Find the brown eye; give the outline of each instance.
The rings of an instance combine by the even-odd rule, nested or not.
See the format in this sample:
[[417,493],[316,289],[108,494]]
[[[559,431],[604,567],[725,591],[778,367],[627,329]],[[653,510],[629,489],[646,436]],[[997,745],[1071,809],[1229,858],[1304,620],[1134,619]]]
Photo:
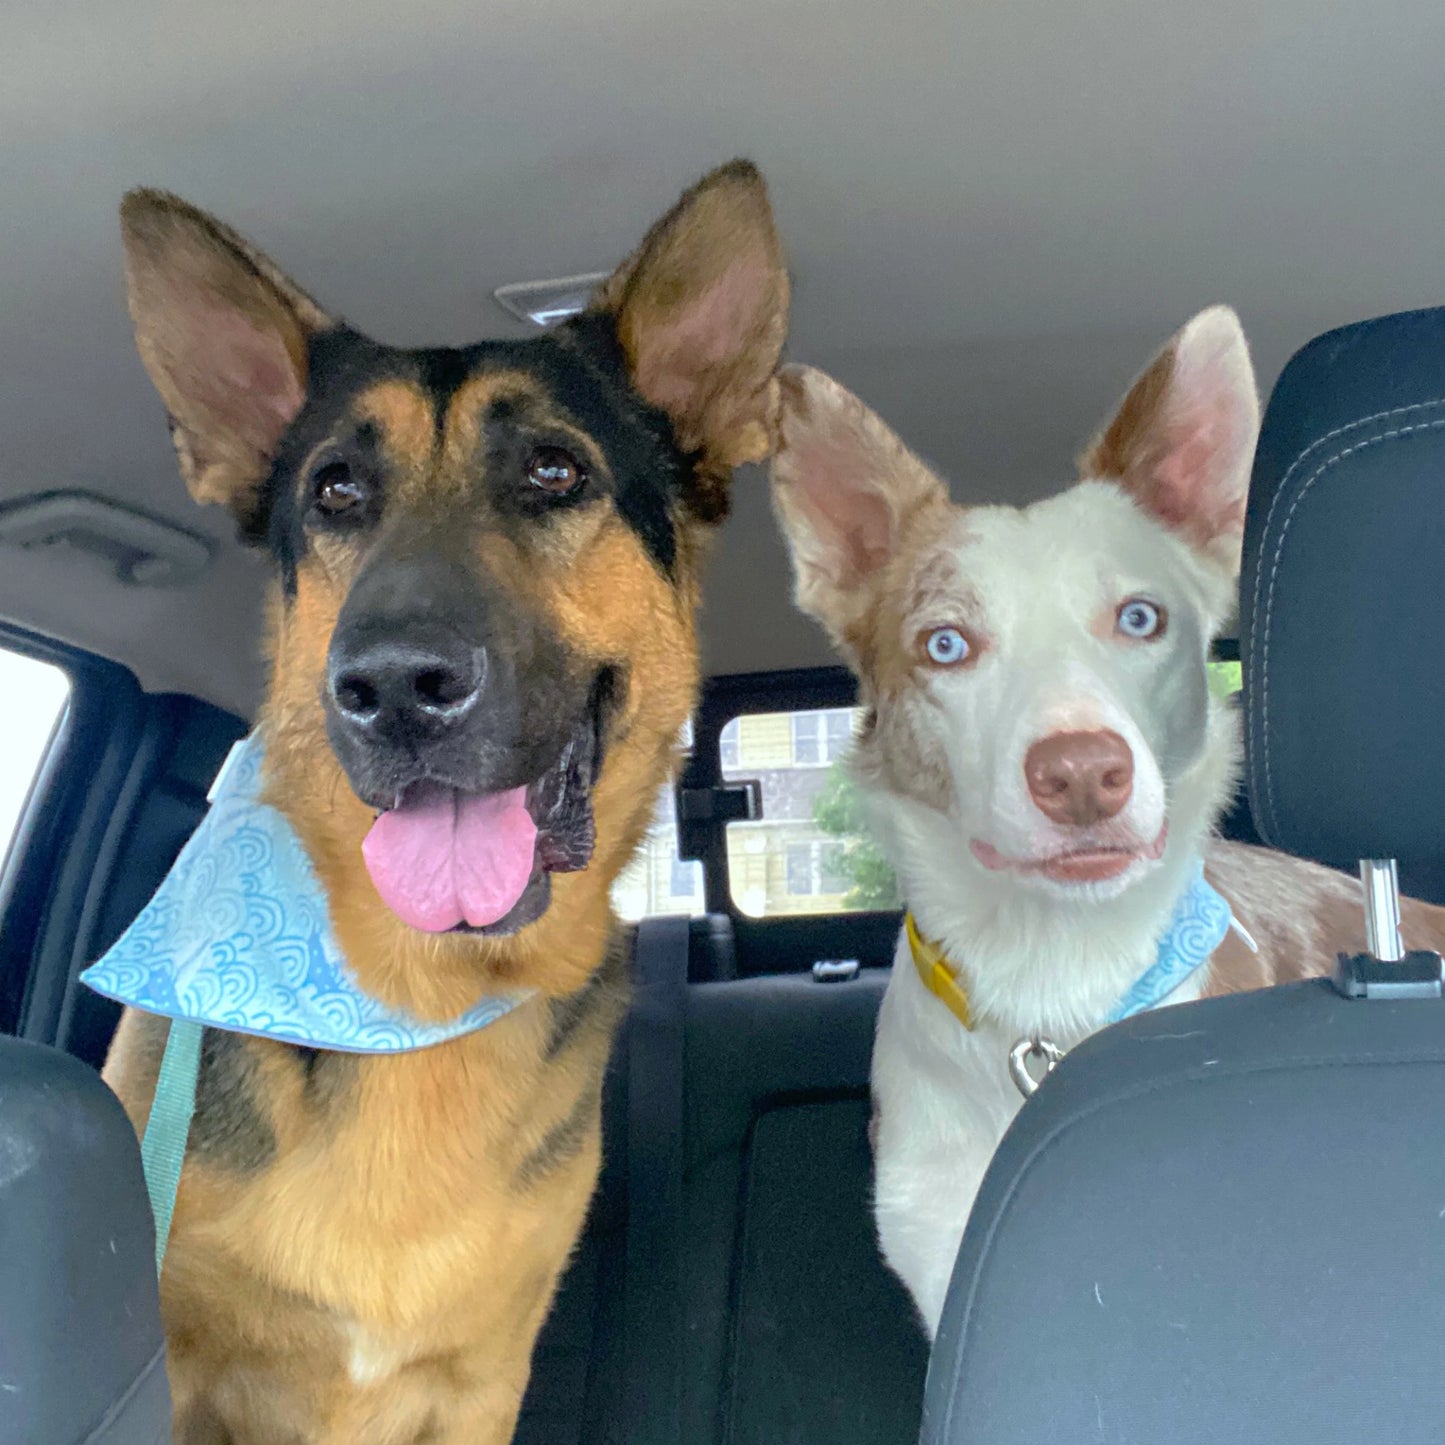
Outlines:
[[560,447],[545,446],[535,449],[528,462],[527,477],[532,485],[553,495],[562,496],[576,491],[585,479],[585,471],[576,457]]
[[335,461],[322,466],[315,475],[313,483],[315,505],[319,511],[328,516],[337,516],[352,509],[365,500],[365,488],[353,475],[349,466],[345,462]]

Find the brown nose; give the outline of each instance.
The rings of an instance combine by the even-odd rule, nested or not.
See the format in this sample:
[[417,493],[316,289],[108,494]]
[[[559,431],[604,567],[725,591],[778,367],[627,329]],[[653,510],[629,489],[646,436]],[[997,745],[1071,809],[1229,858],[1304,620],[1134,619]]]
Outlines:
[[1024,760],[1024,772],[1030,793],[1037,807],[1053,822],[1084,827],[1117,816],[1131,796],[1134,771],[1132,753],[1126,741],[1113,730],[1081,732],[1057,732],[1040,739],[1029,748]]

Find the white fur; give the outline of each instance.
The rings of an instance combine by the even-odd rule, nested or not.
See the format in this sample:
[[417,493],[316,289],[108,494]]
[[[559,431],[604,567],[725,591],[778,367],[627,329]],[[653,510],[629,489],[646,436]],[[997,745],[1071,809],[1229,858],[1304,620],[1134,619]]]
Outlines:
[[[978,1025],[971,1033],[922,985],[902,936],[878,1025],[872,1079],[876,1110],[876,1218],[884,1257],[910,1288],[930,1335],[935,1332],[964,1224],[991,1154],[1022,1101],[1006,1066],[1010,1046],[1038,1031],[1066,1049],[1104,1023],[1114,1004],[1156,958],[1157,944],[1197,860],[1236,762],[1235,719],[1227,707],[1210,703],[1203,749],[1179,775],[1166,779],[1152,743],[1167,726],[1171,709],[1189,700],[1180,675],[1203,675],[1205,643],[1223,591],[1183,546],[1128,506],[1116,489],[1087,483],[1025,512],[972,512],[961,558],[993,624],[999,666],[937,674],[932,684],[957,802],[947,813],[891,792],[869,792],[869,811],[921,931],[960,965]],[[1114,727],[1130,745],[1136,768],[1135,793],[1122,816],[1142,843],[1156,836],[1168,813],[1169,839],[1159,861],[1139,860],[1117,881],[1077,886],[986,870],[968,854],[969,839],[981,837],[1012,857],[1048,856],[1067,840],[1028,800],[1021,760],[1029,743],[1055,727]],[[1103,602],[1139,592],[1164,601],[1180,643],[1123,646],[1098,640],[1087,628]],[[1019,559],[1048,555],[1051,570],[1019,567]]]
[[[921,931],[959,968],[977,1024],[970,1032],[923,986],[902,936],[878,1024],[874,1060],[876,1215],[882,1253],[910,1289],[931,1337],[935,1333],[962,1232],[989,1159],[1022,1100],[1007,1071],[1011,1045],[1039,1033],[1066,1049],[1097,1028],[1150,963],[1230,788],[1238,753],[1234,712],[1208,696],[1208,645],[1233,605],[1239,528],[1258,412],[1246,349],[1232,312],[1206,311],[1172,341],[1174,368],[1162,404],[1122,412],[1143,419],[1127,441],[1118,480],[1087,480],[1030,508],[950,508],[883,424],[827,377],[798,373],[785,390],[784,444],[774,468],[775,496],[798,563],[799,599],[857,656],[915,658],[918,638],[937,626],[960,626],[976,643],[971,666],[894,666],[885,689],[862,667],[864,692],[880,716],[855,765],[874,825]],[[1029,746],[1053,732],[1113,730],[1133,755],[1133,793],[1118,816],[1085,828],[1051,821],[1030,796],[1023,765]],[[1094,846],[1132,853],[1127,870],[1103,882],[1054,881],[1030,865]],[[944,764],[950,797],[908,786],[906,759],[890,759],[890,708],[906,712],[909,746]],[[1139,596],[1167,609],[1164,635],[1146,642],[1121,635],[1113,625],[1121,603]],[[855,651],[860,618],[893,616],[880,606],[884,587],[906,602],[899,636],[875,636]],[[985,867],[983,856],[1018,861],[1020,868]],[[1198,993],[1197,975],[1170,1002]]]

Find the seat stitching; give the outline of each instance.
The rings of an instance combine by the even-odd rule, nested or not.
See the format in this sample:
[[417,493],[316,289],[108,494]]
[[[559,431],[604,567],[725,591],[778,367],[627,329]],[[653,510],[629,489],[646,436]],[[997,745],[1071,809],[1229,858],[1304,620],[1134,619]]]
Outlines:
[[[1445,405],[1445,397],[1438,399],[1373,413],[1336,427],[1314,439],[1297,455],[1286,470],[1271,501],[1264,528],[1264,535],[1268,535],[1276,508],[1292,477],[1310,455],[1324,445],[1345,433],[1373,423],[1410,412]],[[1259,610],[1261,580],[1256,576],[1254,610]]]
[[[1257,751],[1261,752],[1264,760],[1265,806],[1272,832],[1278,835],[1280,822],[1275,796],[1269,723],[1270,697],[1269,658],[1272,634],[1271,620],[1278,573],[1288,532],[1298,508],[1317,480],[1334,465],[1352,455],[1380,443],[1427,431],[1445,428],[1445,418],[1396,428],[1365,439],[1327,457],[1307,479],[1294,498],[1284,517],[1271,563],[1268,589],[1265,595],[1260,671],[1261,703],[1257,733]],[[1271,502],[1271,515],[1284,489],[1283,484]],[[1263,575],[1262,567],[1256,575],[1256,593]],[[1270,523],[1267,517],[1264,536],[1268,536]],[[1442,403],[1426,403],[1421,406],[1438,405]]]
[[[1277,508],[1294,475],[1310,456],[1331,441],[1349,432],[1374,423],[1410,413],[1445,405],[1445,397],[1437,399],[1384,410],[1361,417],[1334,428],[1311,441],[1293,460],[1285,472],[1271,500],[1262,532],[1262,541],[1269,537]],[[1259,618],[1263,580],[1263,568],[1256,572],[1252,610],[1252,617]],[[1268,752],[1268,739],[1258,737],[1264,730],[1263,720],[1250,727],[1258,751]],[[1252,656],[1249,683],[1252,690],[1258,680]],[[1268,649],[1268,632],[1263,651]]]

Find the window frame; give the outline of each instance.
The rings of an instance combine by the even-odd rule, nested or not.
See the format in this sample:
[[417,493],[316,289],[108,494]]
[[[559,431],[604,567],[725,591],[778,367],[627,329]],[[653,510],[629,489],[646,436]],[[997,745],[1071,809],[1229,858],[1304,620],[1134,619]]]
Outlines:
[[16,833],[15,848],[0,880],[0,1032],[66,1048],[76,1047],[75,1011],[87,1002],[75,974],[104,950],[133,918],[133,910],[115,911],[113,897],[157,844],[156,815],[181,793],[199,804],[231,746],[247,729],[246,720],[187,693],[146,693],[128,667],[23,629],[0,624],[0,644],[62,667],[71,678],[70,706]]
[[38,818],[38,805],[55,783],[60,770],[60,762],[71,736],[71,719],[76,700],[77,677],[69,659],[48,655],[54,649],[42,649],[30,636],[12,635],[12,629],[0,625],[0,649],[8,653],[56,668],[66,679],[67,693],[26,789],[11,836],[0,838],[0,910],[5,896],[5,884],[13,864],[18,868],[18,860],[29,845]]
[[[754,917],[743,912],[731,896],[727,869],[726,822],[719,821],[708,827],[706,845],[701,851],[706,912],[727,916],[732,927],[738,976],[807,971],[818,959],[853,958],[868,966],[890,963],[901,916],[898,910],[806,913]],[[705,680],[694,720],[695,745],[678,784],[680,789],[712,790],[731,786],[722,773],[720,734],[729,721],[747,715],[854,708],[858,703],[856,680],[841,666],[717,676]],[[742,763],[734,771],[746,778],[748,769]],[[826,738],[826,722],[819,731]]]
[[42,966],[37,954],[49,925],[52,906],[81,853],[74,837],[96,789],[105,785],[107,744],[116,730],[129,722],[141,691],[132,674],[122,666],[20,627],[0,622],[0,647],[61,668],[69,680],[69,695],[0,863],[0,923],[5,945],[0,951],[0,1033],[21,1033],[35,972]]

